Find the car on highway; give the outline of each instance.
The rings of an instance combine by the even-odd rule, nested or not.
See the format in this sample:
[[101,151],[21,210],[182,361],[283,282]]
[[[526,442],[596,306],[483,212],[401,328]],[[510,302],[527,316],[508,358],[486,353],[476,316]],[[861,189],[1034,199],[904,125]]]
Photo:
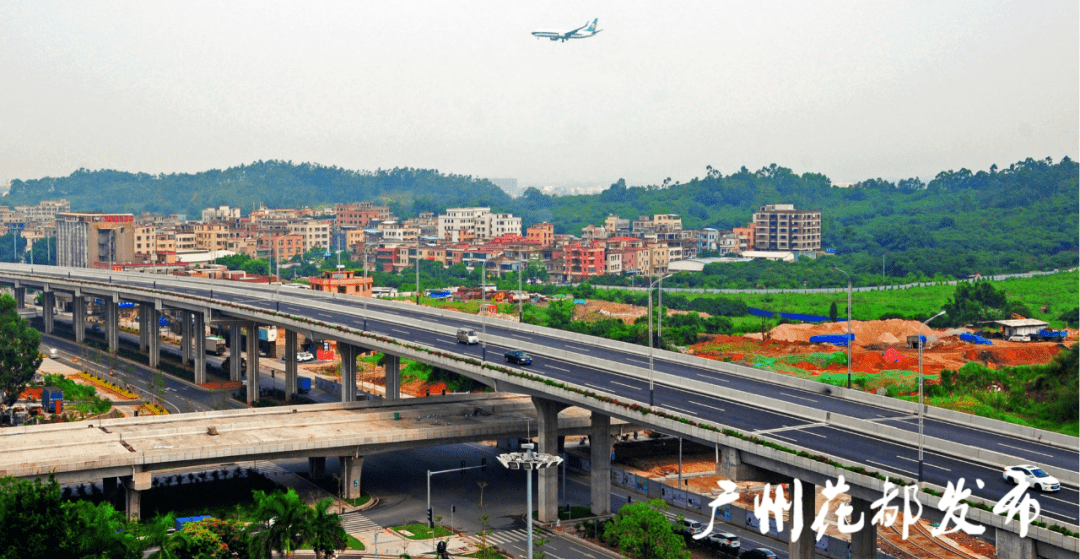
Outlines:
[[530,356],[525,351],[519,350],[509,350],[504,355],[506,362],[524,365],[530,365],[532,360]]
[[701,523],[695,520],[687,519],[676,520],[676,528],[679,533],[686,537],[690,537],[698,534],[704,531],[704,528]]
[[756,548],[742,553],[740,557],[743,559],[777,559],[776,553],[766,548]]
[[1031,486],[1044,492],[1052,492],[1060,490],[1060,482],[1056,477],[1052,476],[1037,466],[1029,465],[1019,465],[1004,468],[1003,473],[1003,479],[1007,482],[1018,484],[1021,479]]
[[456,338],[459,343],[464,343],[470,345],[474,345],[480,342],[475,331],[467,328],[459,328],[456,333]]
[[738,555],[741,544],[740,538],[736,535],[728,532],[718,531],[714,531],[704,538],[706,545],[711,548],[725,553],[731,555]]

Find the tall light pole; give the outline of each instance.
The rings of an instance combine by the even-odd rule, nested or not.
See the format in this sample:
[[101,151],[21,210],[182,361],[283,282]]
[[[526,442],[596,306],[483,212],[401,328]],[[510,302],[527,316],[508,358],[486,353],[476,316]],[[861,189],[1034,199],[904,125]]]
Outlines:
[[418,240],[416,251],[416,304],[419,305],[420,303],[420,277],[419,273],[420,251],[420,245]]
[[651,291],[653,286],[661,282],[667,276],[663,276],[650,284],[647,290],[648,302],[649,328],[649,403],[650,407],[654,407],[654,380],[653,376],[654,370],[653,340],[652,315],[652,302]]
[[519,270],[519,291],[518,295],[519,309],[519,323],[523,323],[523,302],[524,298],[523,293],[523,272],[524,266],[527,260],[519,260],[518,268]]
[[848,317],[847,324],[848,328],[847,343],[847,388],[850,389],[852,385],[852,352],[851,348],[853,339],[851,327],[852,317],[852,281],[850,276],[847,272],[835,267],[833,268],[844,274],[848,279],[848,292],[847,307]]
[[[923,422],[924,414],[923,391],[923,354],[924,338],[921,327],[918,333],[919,346],[918,361],[919,371],[918,386],[919,392],[918,435],[918,476],[917,481],[921,483],[923,480],[923,467],[924,463],[923,446]],[[929,322],[947,312],[943,310],[922,323],[925,328]]]
[[564,460],[560,457],[542,453],[533,452],[535,445],[531,443],[525,443],[520,446],[527,452],[521,453],[508,453],[499,455],[497,459],[507,468],[513,470],[518,469],[526,471],[527,489],[527,507],[526,514],[528,538],[527,543],[527,559],[533,559],[532,492],[532,471],[558,466]]

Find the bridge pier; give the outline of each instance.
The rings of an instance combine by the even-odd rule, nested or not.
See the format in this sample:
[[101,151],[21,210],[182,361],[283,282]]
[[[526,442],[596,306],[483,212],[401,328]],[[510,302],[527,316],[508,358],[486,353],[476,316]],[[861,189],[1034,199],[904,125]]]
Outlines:
[[204,384],[207,382],[206,373],[206,341],[205,314],[201,312],[195,312],[194,315],[194,359],[194,370],[195,384]]
[[26,294],[26,288],[22,287],[16,286],[13,290],[18,309],[23,309],[27,306],[25,304]]
[[611,417],[594,411],[591,414],[591,423],[589,436],[591,465],[590,470],[591,502],[591,509],[594,515],[606,515],[611,513],[611,476],[610,472],[611,464],[611,440],[610,429]]
[[286,330],[285,335],[285,392],[287,402],[292,400],[297,391],[297,348],[298,336],[295,331]]
[[360,498],[362,489],[361,480],[364,457],[341,456],[341,475],[343,480],[344,488],[342,497],[348,499]]
[[230,338],[229,343],[230,367],[229,375],[231,381],[240,382],[242,374],[242,354],[241,350],[242,344],[241,324],[237,322],[230,323]]
[[[798,537],[798,541],[789,543],[789,559],[815,559],[816,549],[816,533],[811,527],[816,514],[816,485],[801,480],[802,494],[801,510],[803,521],[803,525]],[[787,493],[786,498],[793,501],[793,494]],[[794,485],[789,482],[789,491],[793,491]],[[855,557],[853,545],[852,557]]]
[[119,314],[119,309],[118,302],[114,299],[105,300],[105,333],[107,340],[108,348],[111,353],[117,353],[119,344],[119,328],[118,324]]
[[148,359],[150,368],[157,368],[160,363],[160,313],[155,306],[148,305],[146,309],[146,314],[143,325],[146,331]]
[[182,309],[180,312],[181,326],[181,356],[183,365],[187,365],[191,359],[192,327],[192,321],[191,312]]
[[324,457],[308,457],[309,469],[309,475],[312,480],[322,479],[325,475],[326,458]]
[[385,354],[384,364],[385,372],[385,399],[390,400],[396,400],[400,399],[400,357],[395,355]]
[[147,352],[149,348],[148,329],[148,315],[149,305],[141,302],[138,306],[139,338],[139,348],[141,352]]
[[358,352],[357,347],[338,341],[337,347],[341,357],[341,403],[352,402],[356,400],[356,360]]
[[86,305],[86,301],[81,295],[77,294],[73,297],[73,327],[76,343],[81,343],[85,340]]
[[[851,504],[854,510],[851,514],[851,522],[858,523],[861,516],[864,524],[860,530],[851,534],[851,559],[877,559],[877,528],[871,521],[875,512],[870,506],[872,502],[862,499],[851,497]],[[812,559],[813,554],[807,556]],[[806,494],[804,486],[804,499]]]
[[721,459],[721,475],[732,481],[753,481],[776,484],[790,482],[790,478],[776,473],[761,469],[751,465],[742,463],[739,450],[731,447],[720,447]]
[[[558,413],[568,406],[558,402],[533,396],[532,400],[537,413],[539,453],[557,455],[558,419]],[[558,468],[551,467],[537,470],[538,484],[538,521],[543,522],[555,522],[558,518]]]
[[247,403],[250,406],[259,401],[260,391],[258,335],[258,324],[254,322],[248,324],[247,329],[247,358],[248,362],[247,379],[248,383],[247,390]]
[[52,334],[54,330],[54,321],[55,299],[55,293],[51,291],[47,290],[43,292],[43,298],[42,302],[45,333]]
[[[997,556],[1000,559],[1037,559],[1035,539],[1030,538],[1021,538],[1018,533],[996,527],[995,532],[995,540]],[[854,540],[852,546],[852,557],[855,557]]]
[[129,520],[138,521],[141,514],[141,491],[150,489],[152,477],[150,472],[137,472],[130,476],[125,476],[121,478],[123,480],[125,491],[125,508],[126,516]]

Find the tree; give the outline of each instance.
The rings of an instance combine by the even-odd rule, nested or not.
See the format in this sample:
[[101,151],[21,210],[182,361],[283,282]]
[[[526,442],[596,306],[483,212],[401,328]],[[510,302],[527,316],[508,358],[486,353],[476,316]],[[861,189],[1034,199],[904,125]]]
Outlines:
[[671,523],[661,511],[669,508],[662,500],[654,499],[646,502],[631,503],[623,506],[617,516],[604,528],[604,539],[609,543],[617,546],[621,554],[638,559],[690,559],[690,553],[685,548],[685,540],[675,532]]
[[175,516],[171,513],[164,516],[159,515],[149,521],[149,523],[141,527],[140,531],[144,544],[147,549],[156,547],[158,550],[149,556],[149,559],[176,559],[177,557],[173,549],[174,542],[170,542],[170,535],[167,531],[175,525]]
[[184,529],[174,534],[168,542],[174,550],[178,559],[230,559],[232,556],[228,546],[223,543],[218,535],[200,522],[185,524]]
[[980,320],[1001,318],[1008,306],[1005,291],[996,289],[990,282],[984,281],[977,282],[963,282],[958,284],[953,296],[943,306],[947,313],[952,325],[965,324]]
[[322,559],[325,554],[338,550],[344,550],[348,545],[347,535],[342,526],[342,519],[340,515],[330,512],[329,509],[333,502],[329,497],[316,503],[310,522],[311,538],[310,543],[318,559]]
[[292,488],[286,492],[278,491],[268,495],[262,491],[255,491],[253,495],[256,506],[255,516],[256,520],[269,524],[267,528],[256,535],[254,542],[257,549],[268,554],[273,550],[283,557],[289,555],[303,542],[310,538],[312,509],[305,504]]
[[4,340],[0,347],[0,390],[4,395],[2,402],[12,406],[31,379],[42,361],[39,349],[40,341],[40,333],[30,327],[27,321],[18,315],[14,298],[6,294],[0,297],[0,340]]
[[831,303],[829,311],[829,316],[830,322],[836,322],[838,314],[838,309],[835,301]]

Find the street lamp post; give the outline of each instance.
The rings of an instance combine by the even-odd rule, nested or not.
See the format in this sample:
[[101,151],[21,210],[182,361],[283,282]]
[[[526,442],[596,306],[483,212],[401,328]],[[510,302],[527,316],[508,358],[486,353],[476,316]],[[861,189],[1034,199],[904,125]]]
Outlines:
[[519,272],[519,292],[517,296],[519,304],[519,323],[523,323],[523,303],[524,299],[523,292],[523,271],[525,263],[527,263],[527,260],[519,260],[518,266]]
[[526,514],[528,538],[527,543],[527,559],[533,559],[532,487],[532,471],[558,466],[564,460],[560,457],[532,451],[536,446],[531,443],[525,443],[520,446],[527,452],[521,453],[508,453],[499,455],[497,459],[507,468],[513,470],[519,469],[526,471],[527,489],[527,507]]
[[656,281],[651,283],[647,289],[648,301],[649,331],[649,403],[650,407],[654,407],[654,382],[653,375],[654,367],[653,344],[653,336],[652,303],[651,290],[653,286],[661,283],[664,278],[669,276],[662,276]]
[[[918,433],[918,481],[920,484],[923,480],[923,467],[924,463],[923,444],[923,423],[924,413],[923,390],[923,354],[924,338],[921,327],[918,336],[919,349],[918,358],[919,374],[918,383],[919,394]],[[929,322],[947,312],[943,310],[922,323],[923,326],[927,326]]]
[[833,267],[848,277],[848,293],[847,306],[848,318],[847,323],[848,329],[847,344],[847,388],[850,389],[852,385],[852,352],[851,348],[853,339],[852,338],[851,321],[852,323],[852,281],[850,275],[846,272],[838,268]]

